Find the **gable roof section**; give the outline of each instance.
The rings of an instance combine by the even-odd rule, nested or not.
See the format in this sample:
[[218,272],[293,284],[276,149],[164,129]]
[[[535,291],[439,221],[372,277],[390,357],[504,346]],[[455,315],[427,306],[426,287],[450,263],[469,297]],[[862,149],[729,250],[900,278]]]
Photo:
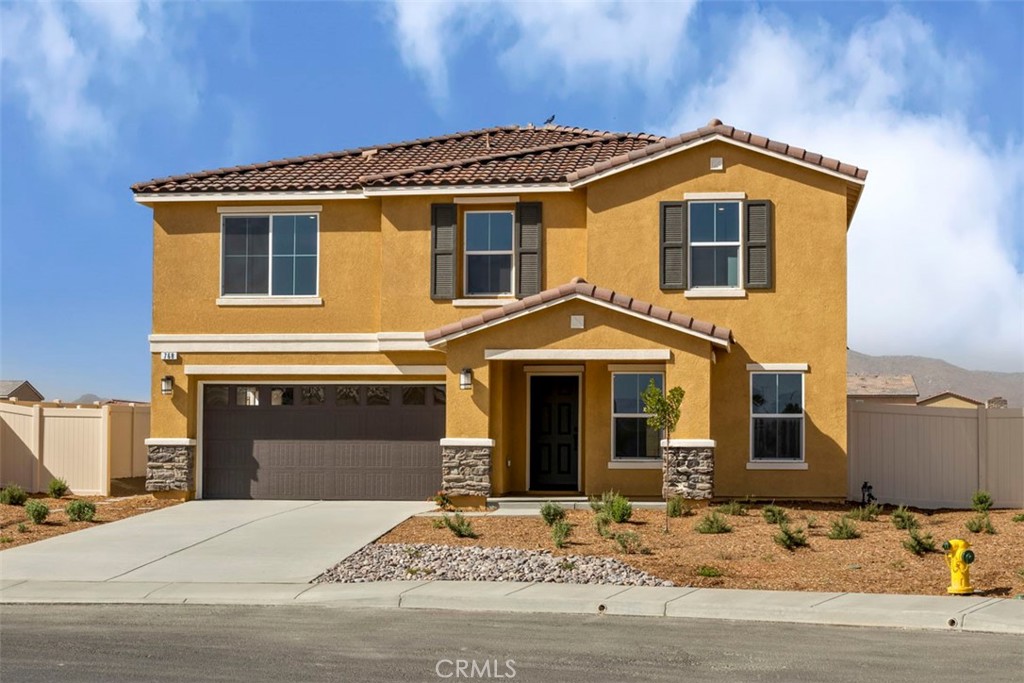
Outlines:
[[918,399],[917,404],[923,404],[949,397],[956,398],[975,405],[980,406],[985,405],[985,402],[948,390],[927,397]]
[[729,350],[732,339],[729,329],[660,307],[590,283],[578,277],[565,284],[484,312],[426,332],[424,336],[427,343],[432,346],[439,346],[449,341],[573,299],[583,299],[605,307],[622,310],[627,313],[705,340]]
[[33,400],[43,400],[43,395],[33,386],[26,380],[0,380],[0,398],[6,398],[11,396],[24,386],[39,398]]
[[519,185],[559,185],[569,187],[591,182],[605,175],[717,138],[845,178],[856,185],[864,184],[867,170],[724,124],[713,118],[707,126],[670,138],[641,133],[622,133],[550,125],[539,128],[511,126],[488,128],[373,147],[363,147],[322,154],[216,169],[140,182],[131,187],[139,199],[163,195],[275,192],[350,192],[358,194],[371,190]]
[[917,397],[919,393],[913,376],[908,374],[902,375],[867,374],[848,374],[847,379],[847,395],[855,397]]

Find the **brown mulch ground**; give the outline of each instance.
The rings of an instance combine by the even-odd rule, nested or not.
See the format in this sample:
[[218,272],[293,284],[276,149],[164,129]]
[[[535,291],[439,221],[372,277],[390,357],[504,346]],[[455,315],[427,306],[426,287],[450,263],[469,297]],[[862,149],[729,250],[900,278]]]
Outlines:
[[[29,496],[50,506],[50,513],[45,521],[39,525],[34,524],[28,517],[23,506],[6,505],[0,504],[0,550],[13,547],[130,517],[157,509],[177,504],[177,500],[159,500],[150,495],[137,495],[121,497],[83,496],[68,495],[58,500],[42,494]],[[73,499],[89,500],[97,506],[93,522],[71,522],[63,509]],[[19,524],[24,524],[24,531],[19,530]]]
[[[892,526],[889,507],[873,522],[854,522],[863,537],[851,540],[830,540],[827,535],[831,522],[852,508],[830,505],[785,506],[793,527],[805,527],[810,546],[790,552],[772,541],[779,528],[764,521],[757,505],[745,516],[726,516],[733,529],[730,533],[711,535],[699,534],[693,529],[704,511],[699,509],[694,516],[669,519],[669,532],[664,534],[665,512],[635,509],[629,523],[611,525],[612,531],[634,531],[651,553],[623,555],[615,541],[597,535],[592,511],[568,511],[567,520],[574,526],[568,547],[555,549],[548,529],[539,517],[470,517],[477,539],[457,539],[447,528],[434,528],[432,517],[412,517],[378,540],[382,543],[420,543],[492,546],[548,550],[557,555],[613,555],[644,571],[682,585],[725,588],[944,595],[950,576],[941,548],[943,540],[960,537],[970,542],[977,557],[969,572],[974,590],[993,596],[1024,595],[1024,523],[1011,521],[1020,510],[990,512],[997,534],[973,534],[963,524],[976,513],[969,511],[916,512],[923,533],[933,535],[937,551],[919,558],[901,546],[908,533]],[[705,578],[696,573],[700,566],[711,566],[723,572],[719,578]],[[815,528],[808,528],[808,518],[815,518]]]

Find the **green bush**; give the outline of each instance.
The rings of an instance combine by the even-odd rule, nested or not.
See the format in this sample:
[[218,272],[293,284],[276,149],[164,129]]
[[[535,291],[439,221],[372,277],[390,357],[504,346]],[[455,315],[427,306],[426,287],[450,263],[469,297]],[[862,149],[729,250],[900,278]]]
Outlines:
[[988,512],[980,512],[965,523],[966,528],[973,533],[979,533],[983,532],[989,534],[995,534],[996,530],[992,524]]
[[1024,513],[1020,513],[1022,514],[1017,514],[1012,517],[1012,521],[1016,523],[1020,523],[1024,522]]
[[562,519],[556,519],[551,525],[551,533],[554,544],[557,548],[563,548],[567,544],[567,540],[571,534],[572,530],[572,526],[567,522]]
[[893,524],[896,529],[906,530],[911,531],[919,528],[920,525],[915,515],[910,512],[905,506],[899,506],[892,514],[891,519]]
[[61,498],[69,492],[69,488],[67,482],[62,478],[54,478],[49,482],[48,490],[50,497],[57,499]]
[[789,522],[789,516],[783,508],[772,504],[763,507],[761,511],[765,522],[772,524],[784,524]]
[[666,501],[666,512],[669,517],[676,518],[690,516],[694,515],[692,504],[680,495],[676,495]]
[[442,518],[444,526],[448,528],[456,537],[463,538],[477,538],[477,534],[473,530],[470,521],[464,517],[460,512],[453,515],[444,515]]
[[846,517],[841,517],[832,521],[830,530],[827,535],[829,539],[836,540],[847,540],[859,538],[861,535],[850,519]]
[[544,503],[540,509],[540,514],[545,523],[549,526],[553,526],[555,522],[564,520],[566,516],[566,511],[560,504],[550,501]]
[[696,532],[703,534],[718,534],[731,532],[732,528],[723,516],[716,511],[712,511],[705,514],[695,527]]
[[18,532],[22,533],[26,533],[28,530],[28,528],[26,524],[22,522],[18,524],[17,528]]
[[649,551],[642,543],[640,536],[636,533],[627,531],[618,533],[614,537],[614,539],[623,553],[628,554],[647,554]]
[[595,528],[599,535],[605,538],[611,537],[611,532],[609,530],[609,526],[612,522],[610,515],[606,512],[602,510],[596,514],[594,520]]
[[920,556],[935,551],[935,542],[930,534],[920,535],[919,531],[915,528],[909,528],[909,538],[902,542],[903,547],[914,554]]
[[28,500],[28,496],[24,489],[16,484],[12,484],[4,488],[0,493],[0,504],[22,506]]
[[732,500],[718,507],[719,511],[725,514],[733,516],[743,516],[747,515],[747,509],[744,504],[737,500]]
[[6,536],[0,536],[0,544],[3,544],[12,543],[14,539],[12,537]]
[[873,502],[865,506],[862,506],[848,512],[846,516],[850,519],[865,522],[871,522],[876,521],[881,510],[881,506]]
[[809,544],[803,529],[801,528],[791,529],[787,522],[781,522],[779,532],[773,536],[773,540],[779,545],[790,551],[794,551],[800,547],[807,547]]
[[815,515],[807,515],[805,519],[806,519],[808,529],[809,528],[818,528],[820,525],[818,519]]
[[612,520],[617,523],[623,523],[629,520],[632,515],[632,506],[629,500],[624,496],[613,492],[605,507]]
[[96,509],[94,503],[84,500],[73,500],[66,505],[65,511],[71,521],[78,522],[82,521],[91,522],[94,517]]
[[716,567],[707,565],[703,565],[697,568],[696,573],[699,576],[707,578],[714,578],[721,577],[724,573]]
[[49,513],[49,507],[40,501],[36,500],[31,500],[25,504],[25,510],[30,519],[36,524],[42,524],[46,519]]
[[972,498],[972,507],[976,512],[983,513],[987,512],[991,509],[993,502],[991,495],[986,491],[980,490],[975,492]]

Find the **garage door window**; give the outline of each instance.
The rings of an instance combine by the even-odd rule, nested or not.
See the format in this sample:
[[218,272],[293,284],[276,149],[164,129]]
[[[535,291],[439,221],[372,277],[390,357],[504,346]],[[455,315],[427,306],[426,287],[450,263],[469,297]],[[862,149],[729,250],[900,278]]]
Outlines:
[[303,386],[301,389],[301,397],[302,405],[314,405],[318,406],[324,403],[324,386]]
[[204,394],[204,402],[206,406],[228,406],[228,400],[229,386],[212,386],[206,388]]
[[357,406],[361,405],[359,387],[351,386],[339,386],[336,390],[336,404],[339,406]]
[[290,387],[276,387],[271,389],[271,406],[279,406],[294,405],[294,390]]
[[426,387],[420,386],[408,386],[402,388],[402,406],[422,406],[426,405],[426,398],[427,396]]
[[391,388],[388,386],[368,386],[366,389],[366,406],[388,406],[391,402]]
[[258,388],[255,386],[240,386],[235,388],[235,403],[239,406],[259,406],[259,399]]

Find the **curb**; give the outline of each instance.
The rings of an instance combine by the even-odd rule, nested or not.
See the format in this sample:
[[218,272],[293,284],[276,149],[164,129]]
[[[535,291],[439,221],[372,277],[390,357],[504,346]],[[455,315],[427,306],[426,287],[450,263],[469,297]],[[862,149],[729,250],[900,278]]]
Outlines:
[[681,587],[635,587],[601,584],[572,584],[503,582],[411,581],[318,584],[300,583],[180,583],[113,581],[97,582],[6,580],[0,582],[0,604],[82,604],[307,605],[334,608],[375,608],[534,613],[613,615],[898,628],[1014,634],[1024,635],[1024,600],[974,596],[962,597],[844,593],[791,592]]

